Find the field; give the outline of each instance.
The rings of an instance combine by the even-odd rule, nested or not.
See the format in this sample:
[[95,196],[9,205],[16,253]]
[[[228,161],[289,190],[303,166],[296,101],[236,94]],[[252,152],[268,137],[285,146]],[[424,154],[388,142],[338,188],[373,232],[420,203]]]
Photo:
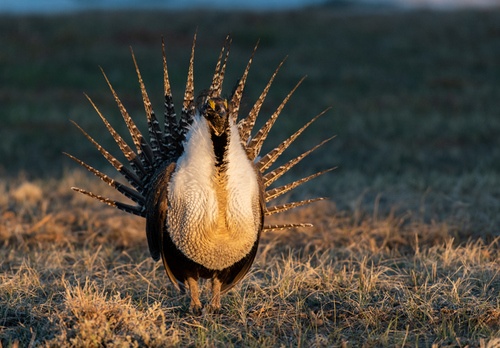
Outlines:
[[[281,13],[152,12],[84,13],[80,15],[0,17],[0,307],[0,347],[126,347],[130,346],[263,347],[500,347],[500,10],[447,12],[358,11],[328,7]],[[285,199],[326,196],[330,199],[274,218],[278,222],[313,222],[314,228],[265,233],[255,264],[246,279],[223,297],[221,314],[190,315],[188,296],[177,292],[169,282],[161,264],[153,262],[147,249],[143,220],[115,210],[70,190],[73,185],[116,197],[109,187],[61,154],[66,151],[111,174],[106,162],[69,120],[75,121],[117,155],[118,149],[82,92],[89,94],[120,132],[126,129],[98,67],[102,66],[129,110],[143,127],[144,112],[129,50],[132,45],[157,114],[162,114],[161,36],[165,37],[168,61],[176,105],[180,107],[192,39],[197,29],[198,39],[195,60],[195,86],[198,91],[207,86],[225,35],[231,32],[233,39],[225,87],[228,92],[241,74],[256,42],[261,39],[247,83],[244,111],[248,111],[280,61],[288,55],[261,113],[269,116],[302,75],[309,76],[287,105],[266,145],[269,149],[325,108],[333,107],[286,152],[287,160],[333,134],[337,137],[300,164],[281,183],[333,166],[338,169],[307,184]],[[209,286],[202,288],[206,303]]]

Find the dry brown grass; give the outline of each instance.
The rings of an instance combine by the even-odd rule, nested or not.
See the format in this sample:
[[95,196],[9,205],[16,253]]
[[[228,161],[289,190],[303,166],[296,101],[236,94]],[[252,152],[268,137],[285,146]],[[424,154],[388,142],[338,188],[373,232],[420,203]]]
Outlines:
[[452,224],[446,221],[428,223],[410,214],[399,216],[389,214],[385,216],[359,211],[352,214],[337,212],[332,203],[321,203],[279,218],[290,221],[305,219],[317,223],[313,229],[265,234],[255,266],[243,282],[223,298],[223,312],[219,315],[205,314],[198,318],[187,313],[188,299],[171,287],[160,263],[155,264],[148,255],[142,220],[107,208],[67,190],[76,181],[97,189],[97,183],[78,171],[66,174],[62,182],[13,180],[4,185],[0,229],[0,336],[3,347],[28,346],[117,347],[140,346],[299,346],[322,347],[430,346],[493,347],[498,343],[500,320],[499,296],[500,286],[498,238],[487,244],[480,240],[454,240]]

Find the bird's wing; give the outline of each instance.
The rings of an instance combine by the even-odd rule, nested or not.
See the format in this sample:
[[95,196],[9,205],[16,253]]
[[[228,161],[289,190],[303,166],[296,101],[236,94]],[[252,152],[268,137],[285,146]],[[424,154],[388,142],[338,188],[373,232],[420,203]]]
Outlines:
[[[163,247],[163,236],[165,232],[168,209],[168,186],[171,176],[175,169],[176,163],[172,162],[164,168],[160,168],[147,195],[148,202],[147,207],[149,207],[146,212],[146,231],[149,249],[152,257],[156,262],[161,258],[161,251]],[[172,271],[163,257],[164,267],[169,278],[174,285],[179,290],[180,288],[178,282]]]
[[172,163],[167,166],[159,169],[157,174],[149,190],[147,197],[146,226],[146,231],[148,244],[151,256],[156,262],[161,258],[162,239],[162,234],[166,225],[168,206],[168,185],[171,176],[175,168],[176,163]]

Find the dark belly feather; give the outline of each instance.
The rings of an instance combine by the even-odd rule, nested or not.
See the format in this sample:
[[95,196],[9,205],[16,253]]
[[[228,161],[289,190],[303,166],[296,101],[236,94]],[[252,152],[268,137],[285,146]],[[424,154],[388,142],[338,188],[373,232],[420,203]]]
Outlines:
[[216,278],[220,280],[222,284],[221,292],[224,292],[232,288],[242,278],[243,278],[250,268],[255,258],[258,249],[259,237],[255,242],[249,253],[240,260],[231,266],[222,270],[211,270],[193,261],[184,255],[175,245],[171,239],[166,229],[163,234],[162,256],[165,268],[168,268],[167,273],[171,273],[178,282],[184,283],[189,276],[195,279],[203,278],[208,279]]

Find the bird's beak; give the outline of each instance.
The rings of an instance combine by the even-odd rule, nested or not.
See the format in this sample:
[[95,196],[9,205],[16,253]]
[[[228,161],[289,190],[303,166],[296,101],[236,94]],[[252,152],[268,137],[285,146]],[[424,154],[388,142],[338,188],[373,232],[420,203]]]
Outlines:
[[224,133],[226,128],[224,120],[222,118],[221,122],[217,122],[211,121],[213,122],[208,122],[215,136],[220,136]]
[[215,101],[212,99],[207,102],[206,116],[205,116],[212,131],[215,136],[220,136],[226,131],[228,119],[227,108],[227,101],[220,102],[217,106]]

